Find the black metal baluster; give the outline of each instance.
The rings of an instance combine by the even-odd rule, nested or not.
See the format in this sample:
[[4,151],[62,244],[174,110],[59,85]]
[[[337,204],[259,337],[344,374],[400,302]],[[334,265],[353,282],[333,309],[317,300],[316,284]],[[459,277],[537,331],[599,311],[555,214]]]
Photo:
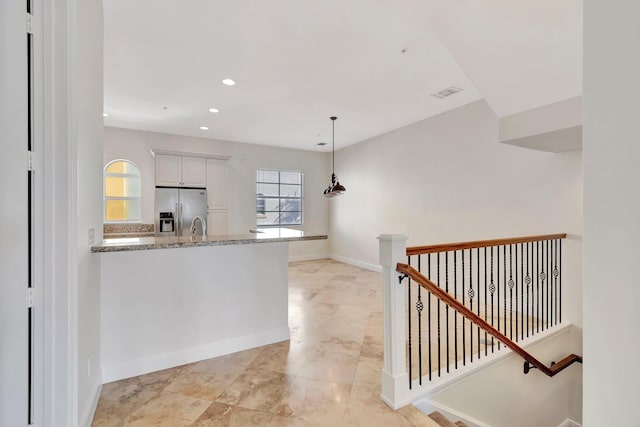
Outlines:
[[536,333],[540,333],[540,312],[539,308],[540,296],[540,260],[539,243],[540,242],[536,241]]
[[[449,367],[450,363],[449,359],[450,355],[449,350],[449,335],[450,337],[449,328],[449,306],[448,304],[445,306],[446,322],[446,369],[447,373],[449,373]],[[448,252],[445,252],[445,289],[448,294],[449,292],[449,274],[448,269]]]
[[[472,282],[473,275],[472,272],[472,261],[473,259],[472,254],[472,250],[470,247],[469,252],[469,288],[468,292],[470,307],[470,311],[473,311],[473,301],[474,293]],[[473,362],[473,324],[470,318],[470,327],[469,325],[470,333],[470,362]]]
[[520,329],[520,333],[521,339],[525,339],[524,326],[524,312],[525,314],[524,305],[524,280],[525,282],[524,275],[524,244],[520,242],[520,297],[519,302],[520,322],[521,324]]
[[553,324],[558,324],[558,314],[559,310],[558,301],[558,286],[557,282],[559,273],[558,266],[558,244],[559,240],[555,240],[554,243],[555,250],[554,255],[554,286],[555,290],[554,294],[555,300],[555,323]]
[[562,320],[562,240],[558,240],[559,246],[559,273],[558,277],[559,289],[559,321],[561,324]]
[[546,242],[547,252],[546,250],[547,270],[548,274],[547,281],[547,314],[545,318],[546,322],[547,330],[551,325],[550,319],[551,299],[550,289],[552,278],[551,258],[550,251],[551,247],[550,246],[550,242],[548,239]]
[[[514,287],[509,290],[509,324],[511,329],[510,334],[512,340],[513,338],[513,291]],[[518,245],[516,242],[515,246],[516,252],[515,256],[516,270],[516,275],[514,281],[514,285],[516,292],[516,301],[518,298]],[[516,342],[518,342],[518,321],[517,310],[516,312],[516,322],[515,320],[516,328]],[[518,308],[516,303],[516,309]]]
[[509,303],[510,307],[509,314],[509,331],[510,339],[513,340],[513,289],[514,285],[513,276],[513,246],[512,243],[509,247],[509,279],[508,283],[509,291]]
[[508,281],[507,276],[507,247],[508,246],[504,245],[503,263],[504,271],[503,289],[504,311],[503,310],[504,318],[504,329],[503,333],[507,337],[509,328],[507,322],[507,314],[508,310],[507,303],[507,285]]
[[[419,375],[419,384],[422,385],[422,329],[422,313],[424,306],[421,296],[421,292],[422,286],[418,286],[418,300],[416,304],[416,308],[418,313],[418,353]],[[418,272],[421,272],[421,261],[422,255],[418,255]]]
[[[491,326],[494,326],[494,294],[495,290],[494,275],[494,248],[492,245],[490,253],[491,258],[490,280],[489,290],[491,294]],[[494,337],[492,334],[491,339],[491,346],[492,354],[494,351]]]
[[[476,269],[477,275],[477,300],[476,298],[477,314],[480,318],[480,294],[481,296],[480,289],[480,249],[476,247],[477,263]],[[481,356],[481,331],[479,326],[477,326],[477,332],[478,354],[478,360]]]
[[530,260],[529,243],[526,243],[526,259],[527,271],[525,281],[527,289],[526,300],[526,319],[527,317],[526,323],[527,337],[529,337],[530,330],[529,319],[530,314],[529,309],[530,283],[531,285],[530,266]]
[[[496,265],[497,279],[497,307],[498,331],[500,331],[500,323],[501,325],[500,316],[500,246],[498,246],[497,249],[497,261]],[[499,351],[501,347],[501,343],[498,339],[498,349]]]
[[[441,313],[440,306],[441,302],[438,297],[437,306],[437,340],[438,362],[438,377],[442,376],[441,375],[441,321],[440,317]],[[440,254],[438,251],[437,256],[437,283],[440,288]]]
[[[462,340],[463,362],[463,366],[466,366],[466,319],[463,315],[462,320]],[[461,254],[461,262],[462,278],[461,276],[462,282],[462,304],[465,305],[465,276],[464,253],[464,249],[462,249]]]
[[[429,354],[428,358],[429,380],[432,381],[432,344],[431,321],[431,291],[428,294],[428,338],[429,336],[428,343],[428,350]],[[431,279],[431,260],[430,255],[432,254],[427,254],[427,265],[428,275]]]
[[[457,363],[458,355],[458,345],[457,341],[458,337],[457,330],[457,317],[458,313],[457,310],[454,310],[454,347],[455,369],[458,369],[458,361]],[[457,251],[453,252],[454,276],[454,297],[457,301]]]
[[[411,296],[411,276],[408,279],[408,315],[408,351],[409,361],[408,365],[409,389],[412,389],[412,318],[411,311],[412,313]],[[408,264],[411,265],[411,256],[408,256]]]
[[545,320],[546,316],[545,311],[545,303],[546,299],[545,296],[545,285],[547,276],[545,271],[546,267],[545,254],[546,254],[545,247],[545,242],[541,240],[541,267],[542,269],[540,274],[541,284],[541,319],[542,331],[546,330],[545,329]]
[[[488,248],[484,247],[484,257],[483,261],[484,267],[484,293],[485,291],[484,298],[484,317],[485,323],[487,320],[487,312],[488,314],[487,303],[488,300],[487,295],[488,295],[487,290],[487,249]],[[488,335],[485,330],[484,336],[485,352],[485,356],[489,355],[488,354]]]

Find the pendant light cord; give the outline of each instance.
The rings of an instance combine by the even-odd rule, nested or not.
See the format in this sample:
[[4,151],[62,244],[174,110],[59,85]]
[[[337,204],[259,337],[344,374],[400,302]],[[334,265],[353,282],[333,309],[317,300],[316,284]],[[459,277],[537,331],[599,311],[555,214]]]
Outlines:
[[332,121],[332,183],[334,183],[335,177],[335,121],[338,117],[329,117]]

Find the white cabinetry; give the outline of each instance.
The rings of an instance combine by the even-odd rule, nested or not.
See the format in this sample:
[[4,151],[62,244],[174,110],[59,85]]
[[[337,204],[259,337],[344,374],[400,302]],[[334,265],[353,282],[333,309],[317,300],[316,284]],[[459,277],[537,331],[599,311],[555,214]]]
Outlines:
[[228,215],[227,192],[227,160],[213,159],[207,159],[206,163],[207,169],[207,181],[206,179],[208,208],[207,215],[207,234],[212,235],[228,234]]
[[207,235],[221,235],[228,234],[228,210],[211,210],[211,209],[207,211]]
[[170,155],[156,154],[156,186],[189,187],[206,187],[206,158],[174,156]]

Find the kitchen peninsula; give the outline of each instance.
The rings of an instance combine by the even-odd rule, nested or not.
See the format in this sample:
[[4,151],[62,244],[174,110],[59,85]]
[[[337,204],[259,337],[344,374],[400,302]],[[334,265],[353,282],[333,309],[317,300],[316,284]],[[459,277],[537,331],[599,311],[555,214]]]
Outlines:
[[279,228],[266,228],[244,235],[199,236],[189,237],[150,237],[107,239],[92,247],[92,252],[100,253],[102,273],[101,298],[101,356],[104,382],[108,382],[289,339],[288,316],[288,242],[327,239],[326,235],[305,233],[299,230]]

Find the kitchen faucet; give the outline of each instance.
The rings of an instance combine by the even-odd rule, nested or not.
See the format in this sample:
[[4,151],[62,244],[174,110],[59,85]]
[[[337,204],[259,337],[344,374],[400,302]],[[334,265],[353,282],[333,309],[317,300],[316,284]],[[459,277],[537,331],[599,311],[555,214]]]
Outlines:
[[192,221],[190,229],[191,235],[194,236],[196,232],[196,220],[200,220],[202,227],[202,236],[204,237],[206,234],[206,223],[204,219],[200,216],[195,216]]

